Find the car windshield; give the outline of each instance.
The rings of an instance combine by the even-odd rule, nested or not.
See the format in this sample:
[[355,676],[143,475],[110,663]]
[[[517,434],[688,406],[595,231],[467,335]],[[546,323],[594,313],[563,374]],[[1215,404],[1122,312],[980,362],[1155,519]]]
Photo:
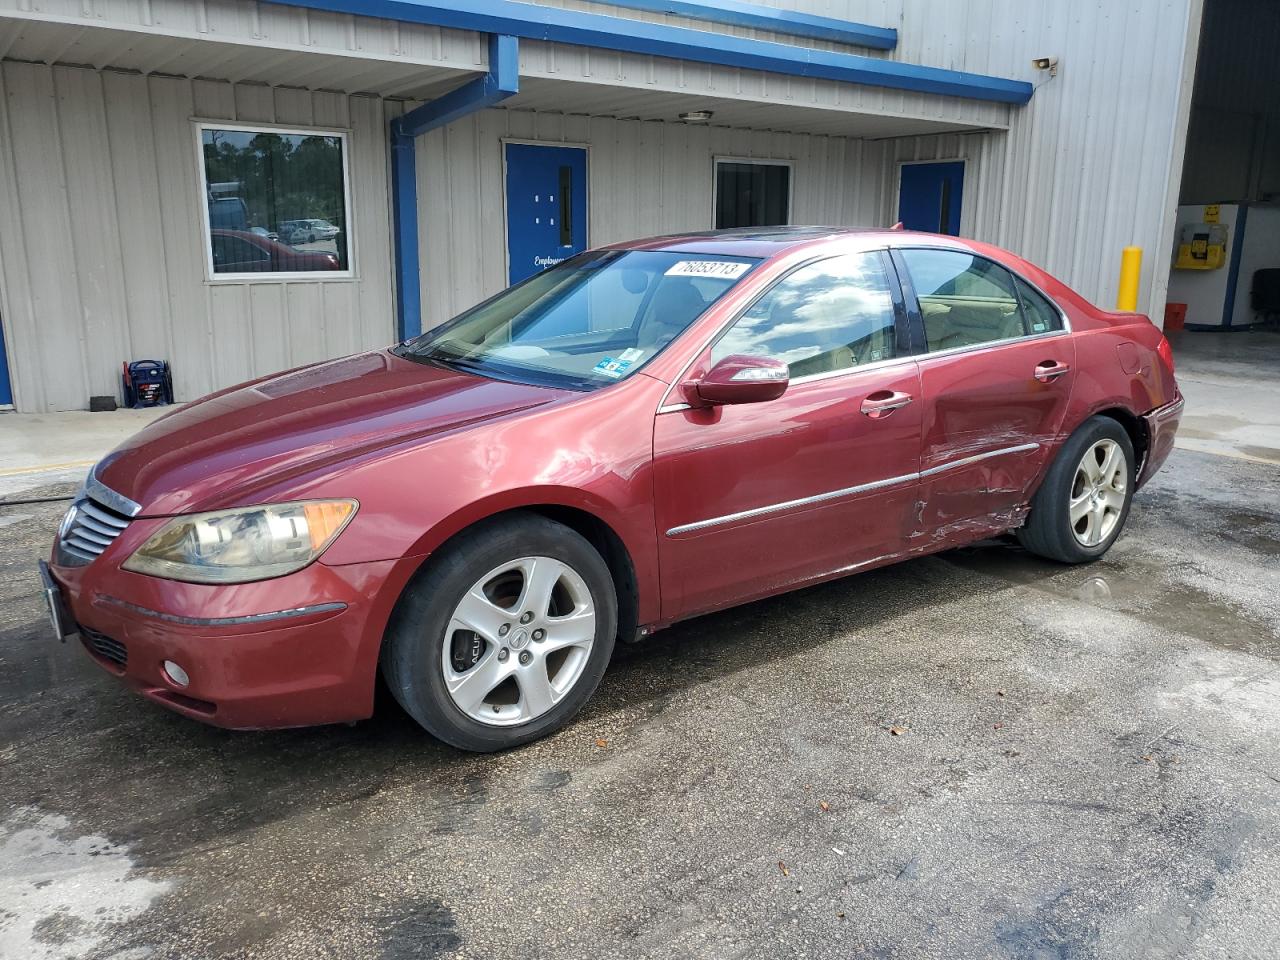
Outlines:
[[584,253],[523,281],[435,329],[396,348],[396,352],[411,359],[436,362],[499,378],[579,389],[592,389],[616,382],[636,372],[761,261],[751,258],[655,251],[607,250]]

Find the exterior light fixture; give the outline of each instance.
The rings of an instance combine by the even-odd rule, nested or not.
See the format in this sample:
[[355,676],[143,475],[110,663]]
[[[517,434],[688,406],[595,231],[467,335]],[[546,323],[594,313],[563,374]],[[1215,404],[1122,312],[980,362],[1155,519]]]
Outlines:
[[707,122],[714,116],[713,111],[707,110],[699,110],[697,111],[692,111],[679,114],[679,119],[685,122],[694,123],[702,123]]

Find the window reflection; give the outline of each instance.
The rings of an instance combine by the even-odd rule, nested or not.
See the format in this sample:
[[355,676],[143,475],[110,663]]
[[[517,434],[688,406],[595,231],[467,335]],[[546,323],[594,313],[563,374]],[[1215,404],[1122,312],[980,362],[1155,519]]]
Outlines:
[[210,256],[215,274],[276,273],[349,270],[349,261],[344,157],[345,139],[341,134],[295,133],[261,129],[205,127],[201,129],[205,197],[208,213]]
[[734,354],[772,357],[788,364],[792,378],[856,367],[895,356],[894,311],[885,269],[878,252],[834,257],[798,268],[766,293],[722,336],[713,349],[713,361]]

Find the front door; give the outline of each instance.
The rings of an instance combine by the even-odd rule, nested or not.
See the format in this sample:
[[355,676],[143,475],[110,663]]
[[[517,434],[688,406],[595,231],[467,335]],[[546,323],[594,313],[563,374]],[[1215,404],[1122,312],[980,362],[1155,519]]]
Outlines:
[[1075,343],[1066,333],[1061,312],[1027,283],[991,260],[961,251],[920,248],[894,252],[905,282],[918,299],[928,353],[920,357],[923,423],[922,427],[919,536],[936,537],[977,525],[1009,527],[1016,518],[1013,513],[1028,501],[1064,420],[1074,379]]
[[509,143],[505,147],[507,232],[509,283],[514,284],[585,249],[587,245],[587,158],[585,148]]
[[905,229],[959,236],[965,164],[961,161],[924,163],[904,163],[900,165],[899,218]]
[[655,488],[664,617],[679,618],[780,591],[824,575],[849,570],[903,549],[914,507],[920,432],[919,371],[906,351],[885,255],[875,251],[834,257],[796,268],[747,309],[693,364],[688,375],[696,377],[728,355],[768,356],[788,362],[792,381],[782,398],[765,403],[668,410],[657,415],[655,426]]

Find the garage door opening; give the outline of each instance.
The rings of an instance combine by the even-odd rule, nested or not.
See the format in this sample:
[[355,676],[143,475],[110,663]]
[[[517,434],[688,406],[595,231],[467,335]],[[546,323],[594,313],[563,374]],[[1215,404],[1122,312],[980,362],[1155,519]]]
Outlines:
[[[1273,54],[1280,42],[1280,6],[1255,0],[1219,0],[1205,5],[1169,277],[1166,325],[1171,331],[1183,326],[1190,333],[1280,333],[1280,101],[1274,95],[1280,87],[1280,61]],[[1244,355],[1256,338],[1243,337],[1237,343],[1221,342],[1217,349]]]
[[1280,464],[1280,445],[1275,442],[1280,402],[1274,371],[1280,366],[1280,102],[1274,94],[1280,89],[1280,5],[1260,0],[1213,0],[1204,6],[1174,238],[1157,269],[1169,270],[1165,330],[1172,344],[1187,405],[1179,437],[1180,447]]

